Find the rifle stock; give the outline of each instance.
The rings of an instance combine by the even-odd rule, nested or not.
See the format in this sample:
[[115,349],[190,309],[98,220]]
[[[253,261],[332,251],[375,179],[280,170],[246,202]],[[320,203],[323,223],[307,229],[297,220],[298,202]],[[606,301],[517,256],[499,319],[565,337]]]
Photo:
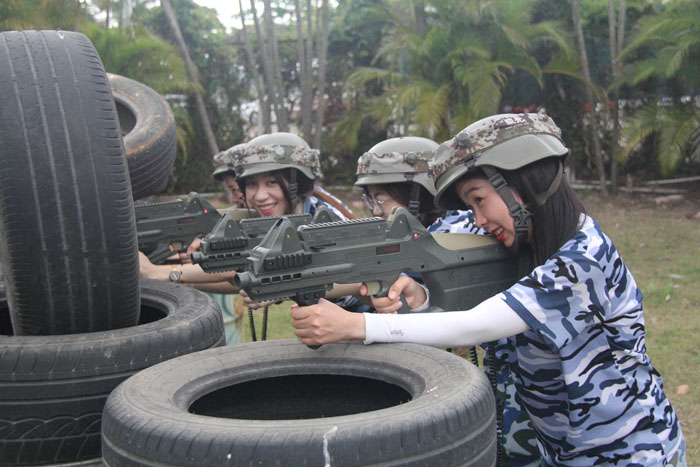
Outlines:
[[384,296],[402,272],[420,273],[431,292],[431,305],[444,310],[462,310],[471,308],[485,299],[507,288],[517,280],[517,261],[504,246],[490,236],[466,234],[446,234],[461,241],[460,245],[449,245],[441,235],[429,233],[425,227],[405,209],[399,208],[386,220],[375,218],[297,226],[283,218],[278,220],[258,246],[250,254],[245,271],[236,275],[233,284],[257,301],[291,298],[301,304],[316,303],[336,283],[367,283],[371,295]]
[[135,211],[138,247],[155,265],[161,263],[169,256],[178,251],[184,251],[192,240],[198,236],[209,233],[221,217],[217,210],[204,198],[200,194],[192,193],[186,201],[179,199],[172,201],[153,203],[140,203],[135,205]]

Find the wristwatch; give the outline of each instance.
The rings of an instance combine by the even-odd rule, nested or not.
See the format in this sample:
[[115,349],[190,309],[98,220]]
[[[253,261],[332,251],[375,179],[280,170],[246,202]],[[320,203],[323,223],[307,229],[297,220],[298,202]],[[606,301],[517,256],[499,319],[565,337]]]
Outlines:
[[172,282],[178,283],[181,281],[182,271],[183,266],[181,265],[177,265],[173,266],[169,274],[169,280]]

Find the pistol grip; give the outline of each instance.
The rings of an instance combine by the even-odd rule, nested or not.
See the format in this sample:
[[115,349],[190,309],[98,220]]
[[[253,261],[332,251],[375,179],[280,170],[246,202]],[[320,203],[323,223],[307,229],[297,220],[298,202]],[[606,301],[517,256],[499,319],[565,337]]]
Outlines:
[[[319,291],[300,292],[294,297],[294,301],[301,306],[307,306],[312,305],[318,303],[319,300],[325,296],[325,290]],[[321,347],[321,345],[308,345],[306,346],[314,350],[315,350]]]

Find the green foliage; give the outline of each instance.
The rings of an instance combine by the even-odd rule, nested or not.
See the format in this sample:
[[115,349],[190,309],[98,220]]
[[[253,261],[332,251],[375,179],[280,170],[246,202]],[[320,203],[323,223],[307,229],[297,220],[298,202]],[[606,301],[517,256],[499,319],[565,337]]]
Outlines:
[[192,91],[192,87],[187,78],[182,57],[174,46],[147,31],[142,25],[136,25],[133,30],[133,34],[127,30],[114,28],[106,29],[93,24],[84,31],[93,43],[100,56],[106,71],[125,76],[145,84],[161,94]]
[[680,1],[671,5],[669,9],[657,15],[649,15],[641,20],[629,45],[622,54],[623,58],[633,54],[643,47],[652,46],[655,53],[651,56],[641,58],[632,64],[626,71],[626,79],[632,84],[636,84],[655,75],[664,76],[668,78],[674,77],[693,86],[700,86],[700,3],[693,1]]
[[687,155],[689,163],[692,156],[696,163],[700,162],[697,154],[700,147],[698,139],[700,135],[700,112],[694,104],[686,104],[662,105],[654,100],[637,111],[630,120],[629,126],[624,129],[624,135],[629,143],[623,148],[621,155],[622,160],[629,156],[633,150],[648,138],[654,136],[654,150],[657,155],[660,173],[665,176],[670,176]]
[[[384,39],[374,59],[386,63],[385,67],[369,69],[365,67],[357,69],[346,79],[346,93],[354,97],[356,104],[349,109],[372,118],[381,126],[388,125],[403,129],[402,134],[413,134],[445,140],[468,123],[500,111],[504,91],[516,73],[532,76],[541,88],[543,84],[543,70],[534,51],[548,49],[552,57],[557,50],[566,57],[571,55],[569,41],[558,22],[534,20],[534,2],[524,0],[483,2],[475,0],[449,0],[425,2],[426,29],[421,32],[411,9],[391,1],[379,3],[383,8],[381,16],[388,21]],[[559,71],[568,63],[560,61],[557,68],[551,67],[551,71]],[[575,75],[574,69],[566,69],[567,74]],[[375,97],[378,87],[380,97]],[[351,124],[348,129],[358,128]]]
[[[190,56],[198,70],[206,107],[220,149],[225,149],[244,140],[244,123],[239,109],[246,83],[237,62],[237,48],[232,45],[223,25],[217,19],[215,10],[199,6],[190,0],[171,0],[183,37],[188,47]],[[211,176],[213,163],[195,107],[189,86],[181,91],[187,93],[187,97],[179,96],[174,108],[178,126],[179,149],[174,169],[167,189],[169,193],[186,193],[190,191],[213,191],[219,188]],[[176,44],[161,8],[155,7],[137,14],[136,20],[144,25],[149,31]]]
[[82,2],[78,0],[1,0],[0,5],[0,30],[61,29],[65,30],[80,31],[91,19],[84,7]]
[[[669,99],[652,98],[645,106],[634,113],[623,133],[628,142],[617,157],[623,160],[629,157],[637,147],[654,135],[654,149],[662,175],[670,176],[684,160],[697,164],[700,151],[700,108],[692,101],[683,103],[679,98],[685,91],[692,95],[700,85],[700,3],[693,1],[678,1],[659,14],[650,15],[639,21],[636,31],[629,45],[623,52],[622,57],[638,56],[637,60],[629,65],[625,71],[624,80],[628,83],[635,85],[656,77],[666,78],[670,89],[676,88],[682,91]],[[645,48],[654,48],[654,53],[649,55],[642,53]]]

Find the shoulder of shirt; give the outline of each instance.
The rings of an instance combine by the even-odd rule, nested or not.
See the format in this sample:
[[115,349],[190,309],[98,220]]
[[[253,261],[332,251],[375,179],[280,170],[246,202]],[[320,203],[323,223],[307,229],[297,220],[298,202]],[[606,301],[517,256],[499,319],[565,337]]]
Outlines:
[[595,245],[607,244],[611,241],[602,231],[596,222],[589,216],[582,214],[580,220],[579,228],[572,238],[565,243],[549,258],[563,258],[567,257],[572,258],[579,255],[586,258],[597,262],[595,255],[598,249]]

